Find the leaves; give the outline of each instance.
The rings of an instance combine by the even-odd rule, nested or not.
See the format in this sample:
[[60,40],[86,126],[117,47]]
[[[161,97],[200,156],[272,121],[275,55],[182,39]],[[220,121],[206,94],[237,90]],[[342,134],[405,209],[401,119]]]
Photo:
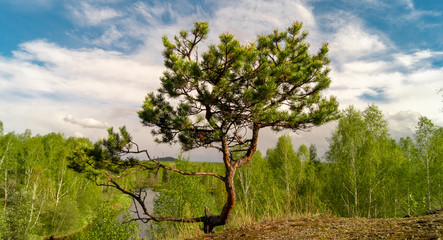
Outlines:
[[[193,30],[189,32],[183,31],[171,42],[167,36],[163,38],[166,71],[161,79],[163,86],[157,90],[161,94],[148,93],[142,108],[138,113],[143,125],[156,127],[153,134],[158,136],[157,141],[165,143],[180,142],[185,150],[201,147],[215,147],[220,145],[224,136],[228,137],[229,146],[243,145],[247,141],[238,137],[253,129],[253,124],[259,128],[270,127],[277,131],[287,128],[296,130],[309,128],[337,118],[337,103],[334,97],[329,99],[321,96],[321,92],[329,87],[331,81],[328,75],[329,70],[326,66],[329,62],[327,55],[328,50],[326,44],[314,55],[309,54],[309,44],[305,43],[307,32],[301,32],[302,24],[296,22],[282,32],[276,30],[271,34],[257,36],[257,42],[243,45],[230,34],[220,34],[219,44],[210,44],[206,52],[198,53],[197,45],[206,38],[208,31],[208,22],[196,22]],[[179,104],[172,104],[169,99],[175,99]]]
[[66,138],[61,134],[52,133],[41,136],[41,135],[32,136],[28,129],[24,134],[8,133],[0,136],[0,194],[1,203],[0,212],[1,239],[30,239],[39,236],[47,236],[72,231],[81,227],[86,216],[91,213],[93,203],[99,201],[102,196],[100,189],[94,186],[85,178],[76,174],[71,170],[67,169],[66,157],[70,156],[76,142],[81,142],[86,146],[91,144],[85,139]]

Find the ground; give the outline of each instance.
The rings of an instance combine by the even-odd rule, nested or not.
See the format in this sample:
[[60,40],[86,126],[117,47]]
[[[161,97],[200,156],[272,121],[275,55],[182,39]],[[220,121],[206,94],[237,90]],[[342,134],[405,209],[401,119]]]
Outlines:
[[261,224],[223,232],[219,233],[205,235],[195,239],[201,240],[212,239],[436,239],[443,240],[443,207],[421,216],[415,217],[395,218],[375,219],[327,217],[311,219],[286,220],[265,222]]

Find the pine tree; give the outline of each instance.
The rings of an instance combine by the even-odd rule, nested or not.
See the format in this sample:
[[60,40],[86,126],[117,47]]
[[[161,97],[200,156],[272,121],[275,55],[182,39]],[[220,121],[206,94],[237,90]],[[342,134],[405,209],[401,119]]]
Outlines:
[[[212,173],[192,173],[169,168],[150,158],[152,165],[144,165],[140,168],[149,169],[163,168],[186,175],[203,175],[212,176],[224,182],[227,195],[225,204],[220,214],[212,215],[206,207],[205,216],[195,218],[157,217],[143,209],[147,219],[158,221],[204,222],[204,232],[211,232],[215,226],[226,224],[236,201],[234,179],[236,170],[249,162],[256,150],[260,130],[267,127],[277,131],[285,129],[300,130],[320,125],[337,118],[338,105],[334,97],[326,98],[321,94],[330,84],[327,53],[328,49],[325,43],[316,54],[309,53],[309,44],[305,42],[308,33],[301,30],[303,24],[295,22],[283,32],[276,30],[270,34],[258,36],[255,42],[243,45],[230,34],[225,33],[220,35],[218,44],[210,44],[205,52],[199,53],[199,46],[208,37],[208,22],[196,22],[193,31],[183,31],[171,41],[167,36],[163,37],[165,64],[166,70],[161,78],[161,86],[156,93],[149,92],[138,114],[143,125],[155,128],[152,132],[157,142],[164,143],[179,142],[184,151],[202,147],[215,149],[222,153],[222,160],[225,167],[224,175]],[[98,174],[94,169],[109,170],[104,184],[119,188],[125,193],[131,195],[114,181],[115,176],[128,167],[141,166],[136,160],[120,161],[121,153],[146,152],[130,148],[135,146],[126,130],[122,129],[120,134],[110,131],[109,139],[102,141],[96,145],[95,149],[85,149],[79,151],[71,166],[78,171],[88,171]],[[140,197],[132,195],[135,199]]]

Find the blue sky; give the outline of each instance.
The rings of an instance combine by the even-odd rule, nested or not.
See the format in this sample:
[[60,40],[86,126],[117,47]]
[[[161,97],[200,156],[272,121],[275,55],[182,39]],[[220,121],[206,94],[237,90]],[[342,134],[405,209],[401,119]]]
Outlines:
[[[147,92],[157,90],[163,69],[161,35],[173,36],[182,29],[190,29],[195,21],[208,19],[210,26],[210,36],[207,42],[216,42],[219,33],[231,32],[244,43],[254,41],[256,35],[269,32],[275,28],[284,29],[294,21],[303,21],[305,29],[310,32],[308,40],[314,53],[324,41],[329,43],[333,84],[327,94],[336,95],[343,109],[350,105],[363,109],[370,104],[377,104],[384,113],[390,124],[392,136],[396,137],[412,135],[419,115],[427,116],[436,124],[443,125],[442,94],[437,91],[443,88],[443,0],[284,0],[278,1],[256,0],[225,1],[205,0],[183,1],[105,0],[0,0],[0,120],[4,122],[6,131],[22,132],[29,128],[35,133],[63,132],[67,136],[83,136],[95,139],[106,135],[105,127],[127,125],[134,133],[135,138],[149,148],[155,148],[158,156],[178,154],[178,146],[159,146],[154,144],[147,128],[140,127],[136,114]],[[290,133],[295,145],[303,143],[315,143],[324,151],[327,146],[326,139],[335,125],[329,124],[307,133]],[[279,135],[264,131],[259,147],[263,150],[274,145]],[[191,157],[200,160],[211,158],[203,151],[193,151]]]

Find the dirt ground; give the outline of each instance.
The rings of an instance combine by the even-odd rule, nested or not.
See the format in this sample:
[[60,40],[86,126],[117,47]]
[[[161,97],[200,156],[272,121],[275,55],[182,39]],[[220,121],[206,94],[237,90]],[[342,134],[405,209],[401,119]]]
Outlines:
[[415,217],[380,219],[352,218],[324,217],[325,218],[289,220],[266,222],[257,225],[245,227],[219,233],[205,235],[198,238],[195,238],[199,240],[208,239],[436,239],[443,240],[443,207],[421,216]]

